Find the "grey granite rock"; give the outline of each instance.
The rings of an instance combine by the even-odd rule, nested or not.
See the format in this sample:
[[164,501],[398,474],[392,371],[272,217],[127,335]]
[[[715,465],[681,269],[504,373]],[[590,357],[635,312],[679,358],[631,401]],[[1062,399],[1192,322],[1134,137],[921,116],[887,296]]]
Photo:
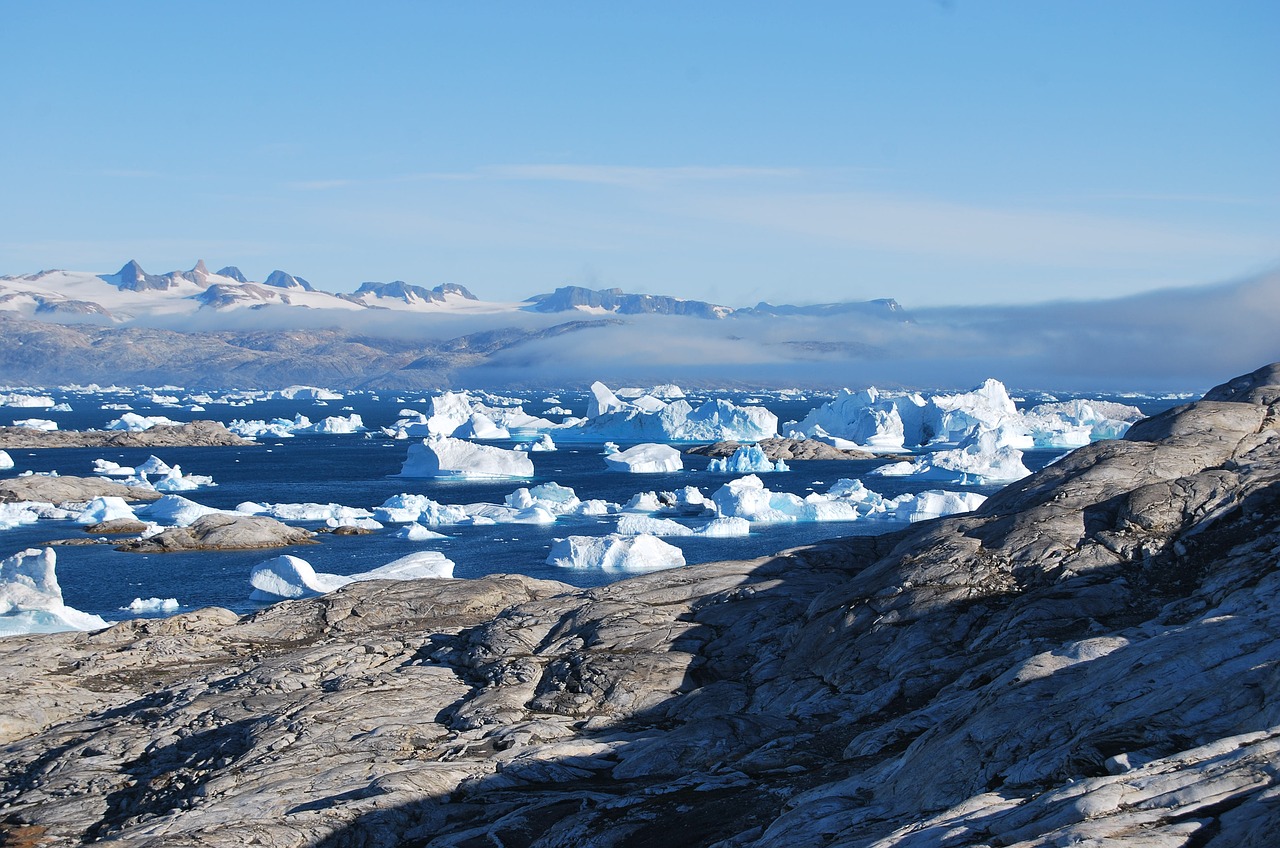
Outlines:
[[115,496],[130,501],[152,501],[160,498],[162,494],[153,489],[131,486],[99,477],[91,477],[30,475],[21,477],[0,480],[0,502],[37,501],[58,504],[81,504],[98,497]]
[[122,447],[183,447],[240,446],[256,444],[229,432],[221,423],[201,420],[175,425],[158,425],[141,432],[98,430],[72,431],[42,431],[18,427],[0,427],[0,448]]
[[162,553],[217,550],[249,550],[315,544],[312,532],[290,526],[269,517],[217,513],[203,516],[187,527],[173,527],[153,536],[128,541],[118,546],[115,550],[142,553]]
[[992,498],[976,513],[924,523],[891,535],[834,541],[755,560],[677,568],[585,591],[519,577],[354,584],[325,597],[279,604],[244,620],[220,609],[118,625],[102,632],[1,640],[2,836],[36,846],[112,840],[131,845],[422,846],[828,846],[1269,845],[1280,822],[1280,454],[1274,369],[1134,428],[1127,440],[1088,446]]

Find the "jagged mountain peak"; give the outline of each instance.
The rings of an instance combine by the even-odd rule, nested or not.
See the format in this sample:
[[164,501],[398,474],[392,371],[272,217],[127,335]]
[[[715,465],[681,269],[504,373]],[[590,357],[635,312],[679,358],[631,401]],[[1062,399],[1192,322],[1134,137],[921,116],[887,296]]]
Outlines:
[[248,280],[238,267],[233,265],[229,265],[222,268],[217,271],[217,275],[229,278],[241,283],[247,283]]
[[276,288],[291,289],[301,289],[307,291],[315,291],[314,287],[306,280],[278,269],[272,272],[262,284]]

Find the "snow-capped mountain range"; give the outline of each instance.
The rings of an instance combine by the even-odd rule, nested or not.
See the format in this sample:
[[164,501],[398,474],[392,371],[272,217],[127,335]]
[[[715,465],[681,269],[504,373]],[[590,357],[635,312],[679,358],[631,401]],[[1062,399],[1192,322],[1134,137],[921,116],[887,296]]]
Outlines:
[[56,322],[88,322],[108,325],[175,320],[194,315],[273,307],[290,307],[341,312],[384,310],[419,313],[484,315],[518,312],[612,314],[662,314],[717,320],[739,315],[823,315],[852,312],[900,321],[909,320],[899,304],[890,299],[814,306],[773,306],[764,302],[753,308],[738,308],[669,296],[625,293],[619,289],[595,290],[570,285],[520,302],[482,301],[461,285],[446,284],[428,288],[403,282],[364,282],[352,293],[333,293],[317,289],[305,279],[277,269],[261,282],[251,281],[234,265],[211,272],[201,260],[190,271],[172,271],[161,275],[149,274],[133,259],[114,274],[53,270],[22,276],[0,276],[0,311]]

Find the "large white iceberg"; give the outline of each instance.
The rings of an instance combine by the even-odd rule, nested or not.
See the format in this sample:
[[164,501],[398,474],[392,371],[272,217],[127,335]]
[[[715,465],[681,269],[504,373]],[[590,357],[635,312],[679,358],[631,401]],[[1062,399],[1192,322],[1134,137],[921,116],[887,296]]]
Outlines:
[[841,479],[825,493],[812,492],[804,497],[789,493],[770,491],[757,476],[752,475],[729,482],[713,495],[712,501],[720,518],[735,518],[757,523],[848,521],[866,518],[912,521],[976,509],[986,498],[978,494],[934,491],[888,499],[869,489],[857,480]]
[[556,430],[558,437],[584,440],[613,439],[632,441],[686,442],[731,440],[753,442],[777,435],[777,416],[762,406],[739,406],[723,399],[710,400],[695,408],[682,399],[668,401],[648,393],[629,401],[622,400],[600,382],[593,385],[586,419],[562,425]]
[[715,458],[709,461],[707,472],[744,474],[753,473],[785,472],[791,470],[781,458],[775,462],[768,459],[763,450],[757,445],[742,445],[731,456],[723,458]]
[[137,517],[132,509],[123,498],[116,496],[100,496],[89,501],[84,508],[74,519],[77,524],[89,525],[116,520],[125,520],[136,521]]
[[332,526],[360,526],[359,521],[373,518],[373,513],[366,509],[334,503],[323,504],[315,503],[276,503],[242,502],[236,508],[237,512],[255,515],[263,515],[282,521],[317,521],[332,522]]
[[652,536],[690,536],[695,534],[693,530],[672,520],[636,514],[625,514],[618,519],[617,534],[625,536],[654,535]]
[[15,503],[0,503],[0,530],[12,529],[18,526],[37,522],[41,516],[32,509],[29,502],[17,502]]
[[104,429],[115,431],[141,432],[160,425],[171,426],[177,426],[181,423],[163,416],[142,416],[135,413],[126,413],[122,416],[106,424]]
[[1022,462],[1023,454],[1021,450],[1001,442],[1000,437],[1004,430],[980,432],[961,447],[924,454],[910,460],[878,467],[868,472],[868,476],[911,476],[923,479],[946,481],[966,485],[982,485],[1019,480],[1032,474]]
[[658,444],[640,444],[626,450],[605,456],[604,460],[609,470],[632,473],[668,473],[680,471],[683,467],[680,451],[668,445]]
[[646,572],[683,566],[685,559],[680,549],[651,535],[629,537],[618,534],[610,534],[605,536],[572,536],[555,542],[546,562],[559,567],[582,569],[596,569],[609,572]]
[[1131,405],[1102,401],[1077,399],[1070,401],[1039,404],[1023,414],[1036,447],[1061,448],[1072,448],[1100,440],[1121,438],[1132,424],[1143,417],[1141,410]]
[[54,550],[47,547],[43,549],[27,549],[0,561],[0,636],[54,632],[70,630],[93,630],[107,627],[108,623],[99,616],[85,613],[65,605],[61,589],[56,577],[56,556]]
[[203,516],[223,512],[220,510],[205,506],[175,494],[167,494],[152,503],[137,508],[138,516],[149,522],[160,525],[183,527],[189,526]]
[[352,575],[340,575],[318,572],[306,560],[290,555],[281,555],[254,566],[250,575],[250,582],[253,588],[249,599],[260,601],[275,601],[315,596],[333,591],[351,583],[375,580],[400,580],[446,578],[452,578],[454,564],[441,553],[433,551],[422,551],[407,555],[373,570]]
[[14,468],[15,464],[11,456],[5,450],[0,450],[0,470],[6,470]]
[[400,477],[455,478],[513,478],[534,476],[534,466],[527,453],[484,445],[444,436],[430,436],[417,444],[409,445],[407,458],[403,464]]

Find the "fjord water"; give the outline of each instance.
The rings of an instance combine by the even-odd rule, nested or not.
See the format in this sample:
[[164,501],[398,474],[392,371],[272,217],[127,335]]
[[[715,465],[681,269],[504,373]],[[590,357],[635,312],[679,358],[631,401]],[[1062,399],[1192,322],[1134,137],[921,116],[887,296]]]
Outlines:
[[[536,476],[529,480],[440,480],[397,477],[410,442],[384,437],[376,428],[393,422],[402,408],[426,409],[425,399],[355,393],[327,404],[298,400],[259,401],[245,408],[209,404],[204,412],[147,403],[142,395],[106,399],[127,402],[138,414],[167,416],[176,420],[292,417],[299,412],[315,421],[329,415],[361,414],[369,434],[296,436],[243,447],[142,449],[77,448],[9,451],[17,467],[1,474],[11,477],[26,470],[87,476],[98,458],[132,467],[153,454],[191,474],[210,475],[218,486],[182,494],[206,506],[231,510],[241,503],[334,503],[371,510],[396,493],[422,493],[442,503],[499,503],[518,487],[553,482],[573,488],[581,500],[596,498],[624,504],[636,493],[696,486],[708,496],[737,475],[706,472],[706,457],[685,455],[685,471],[668,474],[628,474],[606,471],[600,444],[562,443],[557,451],[531,453]],[[448,538],[421,542],[393,538],[394,525],[365,536],[316,535],[316,545],[263,551],[140,554],[117,552],[109,545],[57,547],[57,574],[67,605],[111,619],[133,617],[123,610],[134,598],[175,598],[186,608],[218,604],[242,612],[262,606],[248,600],[250,569],[259,562],[285,552],[300,556],[320,571],[345,575],[370,570],[414,551],[438,550],[455,563],[455,577],[472,578],[495,573],[516,573],[583,586],[604,584],[625,575],[555,567],[544,563],[554,539],[570,535],[603,535],[612,531],[617,518],[562,518],[553,525],[504,524],[436,527]],[[863,520],[844,522],[753,525],[751,535],[739,538],[674,537],[665,540],[681,548],[689,563],[755,558],[825,538],[882,533],[904,525],[890,521]],[[769,489],[802,495],[827,488],[841,478],[862,478],[880,460],[790,461],[791,471],[764,476]],[[47,417],[57,420],[61,429],[100,428],[121,412],[100,409],[104,396],[52,391],[54,398],[71,404],[71,412],[8,409],[16,417]],[[0,556],[58,539],[86,537],[83,528],[68,521],[44,521],[0,532]],[[940,487],[938,483],[899,477],[867,478],[868,486],[886,497]],[[800,418],[822,398],[772,397],[763,401],[783,421]],[[580,414],[586,408],[583,395],[557,393],[558,403],[541,403],[544,392],[522,398],[531,413],[557,404]],[[1061,455],[1063,451],[1030,451],[1024,461],[1034,471]],[[999,486],[966,488],[991,495]],[[736,394],[729,397],[741,403],[749,396]],[[295,522],[314,529],[319,522]]]

